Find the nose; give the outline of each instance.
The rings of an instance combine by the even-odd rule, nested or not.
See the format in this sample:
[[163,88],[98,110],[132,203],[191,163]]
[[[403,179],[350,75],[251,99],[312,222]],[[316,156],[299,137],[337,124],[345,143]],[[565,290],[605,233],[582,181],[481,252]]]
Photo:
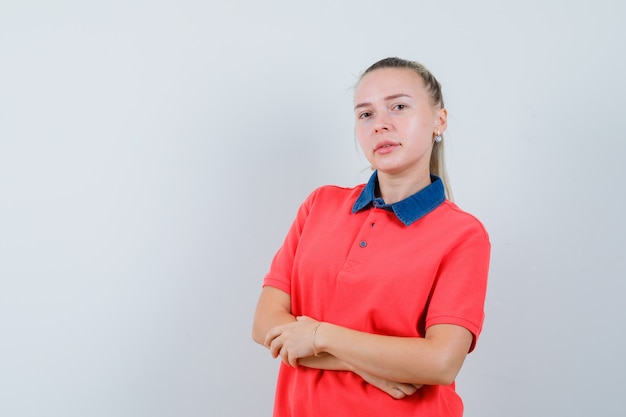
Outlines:
[[378,134],[388,132],[390,129],[391,125],[389,121],[387,116],[383,114],[378,114],[376,118],[374,125],[374,132]]
[[388,127],[386,125],[380,124],[382,125],[376,125],[374,129],[374,132],[377,133],[383,133],[389,131]]

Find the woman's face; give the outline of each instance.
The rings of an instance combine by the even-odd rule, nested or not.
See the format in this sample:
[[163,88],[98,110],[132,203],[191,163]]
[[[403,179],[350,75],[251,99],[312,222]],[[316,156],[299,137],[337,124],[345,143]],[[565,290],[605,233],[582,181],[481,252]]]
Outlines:
[[363,76],[356,89],[354,100],[356,123],[356,136],[365,155],[372,167],[382,173],[397,176],[408,174],[424,175],[429,173],[429,164],[434,138],[437,132],[443,133],[446,127],[447,113],[445,109],[434,107],[421,77],[410,69],[385,68],[375,70]]

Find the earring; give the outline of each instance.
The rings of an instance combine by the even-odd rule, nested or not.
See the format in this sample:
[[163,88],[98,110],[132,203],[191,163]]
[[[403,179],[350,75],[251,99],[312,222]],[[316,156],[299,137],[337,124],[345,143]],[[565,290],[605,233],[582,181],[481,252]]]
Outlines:
[[442,141],[442,137],[439,132],[438,130],[436,137],[435,135],[434,141],[437,143],[440,143]]

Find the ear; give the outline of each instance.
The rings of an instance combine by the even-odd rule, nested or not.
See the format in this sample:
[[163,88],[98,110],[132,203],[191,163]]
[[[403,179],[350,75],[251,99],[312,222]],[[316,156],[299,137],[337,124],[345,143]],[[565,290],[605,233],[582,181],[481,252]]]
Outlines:
[[447,128],[447,109],[443,108],[437,110],[435,116],[435,122],[434,130],[435,135],[438,131],[441,135]]

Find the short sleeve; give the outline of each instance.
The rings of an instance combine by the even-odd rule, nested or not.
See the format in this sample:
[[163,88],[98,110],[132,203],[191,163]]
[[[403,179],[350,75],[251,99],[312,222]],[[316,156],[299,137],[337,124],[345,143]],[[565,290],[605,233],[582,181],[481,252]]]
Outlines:
[[488,236],[481,224],[478,225],[460,236],[455,246],[443,257],[432,291],[426,319],[426,328],[436,324],[454,324],[467,328],[474,336],[470,351],[474,349],[484,321],[484,304],[485,300],[491,247]]
[[277,288],[291,295],[291,279],[295,256],[303,230],[304,230],[310,209],[318,193],[318,190],[314,190],[301,205],[298,210],[295,218],[291,225],[284,241],[272,260],[269,272],[265,276],[263,282],[263,286],[269,286]]

